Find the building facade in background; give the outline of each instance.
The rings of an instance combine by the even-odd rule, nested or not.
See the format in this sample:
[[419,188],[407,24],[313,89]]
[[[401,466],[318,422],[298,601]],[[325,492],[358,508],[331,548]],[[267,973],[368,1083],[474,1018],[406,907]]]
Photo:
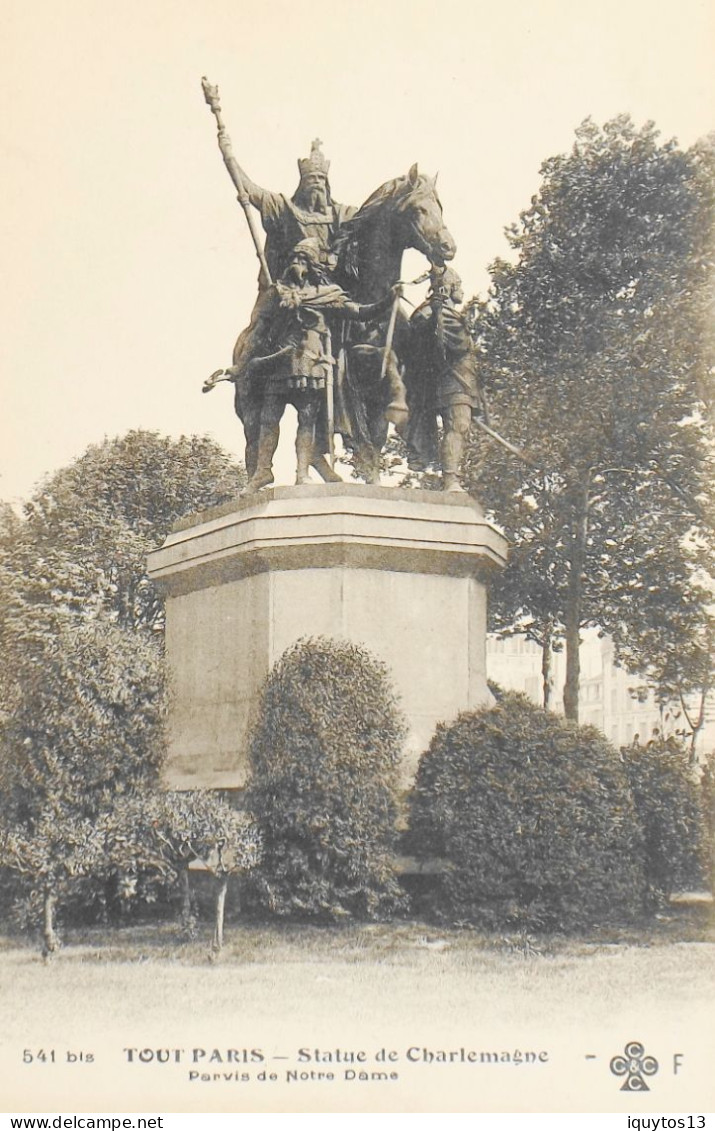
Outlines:
[[[595,629],[585,633],[581,651],[581,672],[579,706],[579,719],[582,724],[595,726],[617,747],[629,745],[637,738],[643,744],[659,732],[670,734],[685,727],[680,708],[661,709],[640,678],[615,665],[613,642],[606,637],[600,639]],[[538,645],[524,636],[515,636],[503,639],[490,635],[487,640],[487,671],[489,679],[508,689],[522,692],[538,705],[543,705],[542,650]],[[563,713],[563,689],[565,678],[565,653],[560,651],[552,656],[553,687],[550,707],[557,713]],[[711,700],[697,745],[701,755],[715,748],[715,703]]]

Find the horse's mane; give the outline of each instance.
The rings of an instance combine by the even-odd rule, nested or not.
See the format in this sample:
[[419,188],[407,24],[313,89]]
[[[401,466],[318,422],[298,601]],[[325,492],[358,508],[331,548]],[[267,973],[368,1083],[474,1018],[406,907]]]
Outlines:
[[433,178],[419,172],[414,180],[409,173],[390,180],[378,187],[364,202],[353,216],[342,224],[334,246],[343,270],[349,278],[356,278],[358,273],[357,258],[357,241],[362,228],[367,225],[384,205],[390,203],[398,205],[420,190],[428,189],[442,206],[437,196]]
[[437,199],[433,179],[427,175],[419,173],[415,182],[406,174],[388,181],[377,188],[366,200],[352,217],[342,225],[341,231],[349,235],[354,235],[366,221],[372,218],[373,214],[388,201],[399,203],[420,189],[429,188]]

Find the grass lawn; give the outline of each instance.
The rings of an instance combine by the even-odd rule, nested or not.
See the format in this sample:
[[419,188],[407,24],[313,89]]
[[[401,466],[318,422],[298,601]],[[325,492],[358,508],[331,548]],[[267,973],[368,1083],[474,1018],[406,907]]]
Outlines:
[[[3,1016],[2,1039],[6,1064],[20,1056],[20,1048],[94,1046],[118,1072],[128,1072],[123,1048],[261,1047],[291,1064],[298,1048],[393,1045],[403,1056],[405,1046],[549,1047],[551,1058],[567,1057],[578,1047],[579,1071],[585,1071],[587,1052],[606,1062],[629,1040],[668,1041],[678,1051],[691,1040],[691,1065],[699,1055],[715,987],[715,944],[710,905],[692,905],[672,910],[642,930],[603,931],[581,939],[501,939],[466,930],[442,930],[416,922],[324,928],[283,924],[229,923],[223,953],[215,963],[209,957],[210,927],[204,923],[199,941],[181,942],[176,928],[168,924],[65,932],[64,947],[49,964],[23,939],[6,937],[1,943],[0,982]],[[173,1067],[174,1092],[161,1090],[171,1071],[148,1065],[142,1079],[158,1089],[155,1110],[186,1110],[193,1095],[184,1066]],[[425,1087],[422,1110],[432,1110],[426,1070],[410,1081],[410,1096]],[[500,1104],[493,1075],[481,1085],[485,1104]],[[236,1092],[213,1091],[211,1104],[236,1104]],[[140,1075],[133,1068],[125,1084],[128,1098]],[[414,1078],[415,1066],[406,1065],[401,1079]],[[299,1110],[344,1110],[339,1107],[295,1107]],[[534,1105],[527,1088],[518,1102]],[[251,1102],[263,1111],[260,1090]]]
[[47,964],[29,941],[16,937],[2,940],[0,978],[4,1003],[16,1001],[24,1013],[61,1011],[67,996],[80,987],[101,986],[100,1009],[111,1003],[113,1016],[136,1016],[139,999],[160,999],[164,1016],[180,1018],[188,1011],[210,1009],[214,1015],[233,1008],[233,995],[227,984],[237,987],[243,1009],[261,1010],[279,988],[283,1014],[299,1016],[323,998],[326,1006],[338,998],[356,1008],[370,992],[375,1010],[389,1010],[392,998],[417,1019],[446,1006],[465,1011],[478,1007],[481,1016],[493,1012],[503,1020],[509,1011],[521,1020],[543,1017],[543,1011],[607,1016],[624,1001],[657,1002],[680,1013],[687,1004],[704,1000],[715,973],[715,932],[710,905],[693,905],[669,911],[641,929],[606,929],[582,938],[487,936],[471,930],[442,929],[414,922],[334,927],[246,922],[227,925],[225,948],[215,963],[210,953],[210,926],[202,923],[196,941],[184,942],[176,925],[162,923],[115,929],[97,928],[65,930],[62,950]]

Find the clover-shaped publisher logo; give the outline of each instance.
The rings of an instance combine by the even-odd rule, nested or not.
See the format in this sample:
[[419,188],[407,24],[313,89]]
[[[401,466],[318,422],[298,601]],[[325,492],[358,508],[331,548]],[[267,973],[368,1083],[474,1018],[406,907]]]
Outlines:
[[632,1041],[625,1045],[624,1053],[613,1057],[610,1062],[610,1071],[617,1076],[627,1077],[619,1090],[631,1092],[641,1092],[649,1090],[645,1077],[654,1075],[658,1070],[658,1061],[653,1057],[645,1054],[644,1046],[640,1042]]

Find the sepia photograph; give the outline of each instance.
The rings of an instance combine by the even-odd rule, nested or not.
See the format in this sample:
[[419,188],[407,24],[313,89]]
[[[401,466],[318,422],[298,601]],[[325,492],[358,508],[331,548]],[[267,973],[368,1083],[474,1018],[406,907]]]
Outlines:
[[707,3],[427,0],[124,1],[0,2],[4,250],[0,514],[0,1110],[7,1115],[131,1113],[126,1126],[163,1126],[149,1117],[186,1113],[617,1113],[620,1117],[713,1112],[715,761],[714,389],[715,357],[715,10]]

